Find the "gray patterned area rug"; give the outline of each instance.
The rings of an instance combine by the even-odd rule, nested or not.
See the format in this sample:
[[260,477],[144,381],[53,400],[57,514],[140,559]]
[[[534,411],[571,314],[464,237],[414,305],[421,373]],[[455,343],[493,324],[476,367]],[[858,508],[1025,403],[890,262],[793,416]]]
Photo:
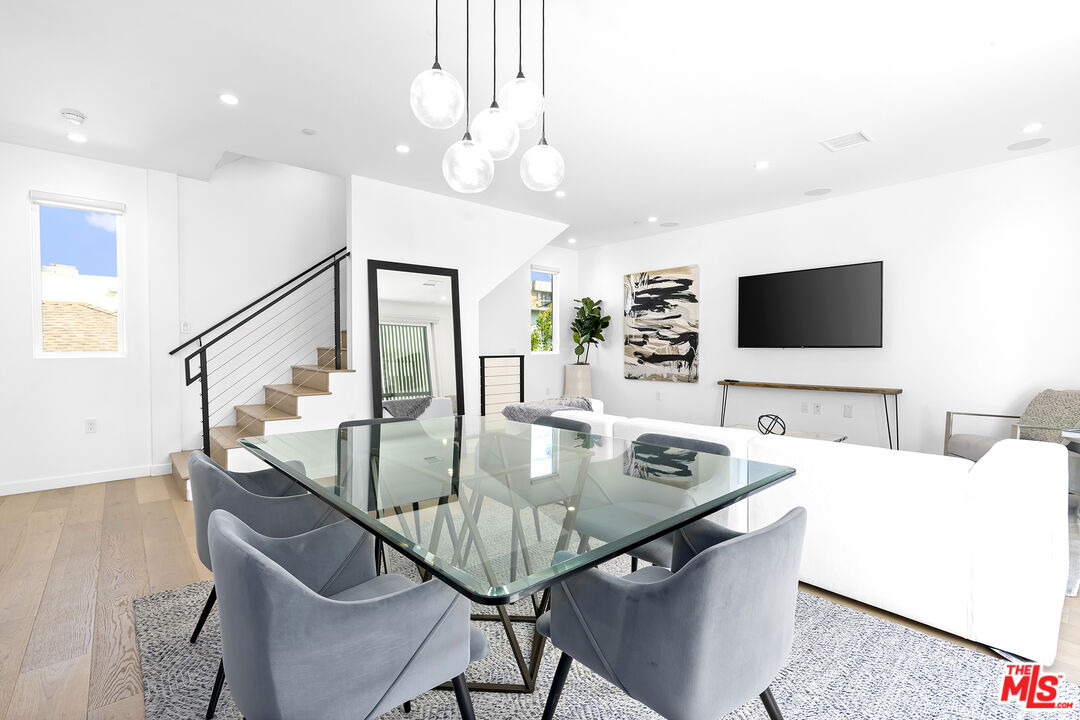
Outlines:
[[[968,718],[976,720],[1077,717],[1060,712],[1024,713],[1015,705],[998,702],[1005,662],[806,593],[799,592],[794,645],[790,660],[771,687],[787,720],[935,720]],[[216,610],[210,617],[197,644],[187,642],[212,583],[206,581],[136,599],[135,608],[147,720],[186,720],[203,717],[220,656],[220,637]],[[560,703],[556,717],[579,720],[646,720],[660,717],[575,662]],[[547,645],[536,692],[530,695],[476,692],[472,697],[479,720],[540,719],[558,654]],[[508,643],[498,623],[477,623],[489,636],[492,650],[488,658],[469,667],[467,677],[478,680],[520,682]],[[413,720],[449,720],[459,717],[453,693],[433,690],[416,699],[409,714],[396,710],[383,717]],[[727,716],[723,720],[768,720],[762,705],[755,699]],[[216,718],[237,720],[241,717],[225,684]],[[1080,706],[1080,687],[1067,683],[1058,698]],[[521,624],[517,634],[527,657],[531,643],[531,626]],[[623,557],[603,567],[610,572],[626,573],[630,564]],[[392,562],[392,570],[415,576],[415,568]]]

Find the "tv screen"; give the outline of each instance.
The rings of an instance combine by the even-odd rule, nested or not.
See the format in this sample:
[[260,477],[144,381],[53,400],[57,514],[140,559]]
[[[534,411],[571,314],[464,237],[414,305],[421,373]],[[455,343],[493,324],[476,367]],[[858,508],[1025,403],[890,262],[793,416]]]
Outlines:
[[882,346],[882,286],[883,262],[874,262],[743,277],[739,277],[738,320],[738,344],[740,348],[878,348]]

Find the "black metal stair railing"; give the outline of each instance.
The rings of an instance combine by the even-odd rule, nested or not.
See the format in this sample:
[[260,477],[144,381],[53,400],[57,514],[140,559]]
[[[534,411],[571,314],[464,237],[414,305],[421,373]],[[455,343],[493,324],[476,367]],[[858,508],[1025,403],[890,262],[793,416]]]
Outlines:
[[[203,452],[210,453],[211,428],[222,423],[237,406],[246,405],[263,393],[265,386],[278,383],[291,374],[293,365],[304,365],[303,358],[309,357],[315,348],[333,334],[333,368],[342,369],[341,303],[343,294],[341,265],[350,255],[346,248],[341,248],[172,350],[170,356],[195,345],[184,358],[185,383],[189,386],[198,382],[200,389]],[[313,364],[323,366],[318,356]],[[197,362],[198,372],[193,372],[193,362]]]

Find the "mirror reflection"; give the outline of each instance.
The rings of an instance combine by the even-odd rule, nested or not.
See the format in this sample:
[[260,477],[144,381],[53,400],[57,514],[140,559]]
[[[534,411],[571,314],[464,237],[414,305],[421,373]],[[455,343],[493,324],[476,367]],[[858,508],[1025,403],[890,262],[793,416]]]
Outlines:
[[386,417],[426,419],[461,414],[459,379],[460,369],[458,330],[455,321],[456,275],[454,271],[432,268],[409,270],[395,264],[394,269],[376,266],[373,291],[376,296],[378,339],[373,338],[373,379],[379,377],[375,389],[379,404],[376,413]]

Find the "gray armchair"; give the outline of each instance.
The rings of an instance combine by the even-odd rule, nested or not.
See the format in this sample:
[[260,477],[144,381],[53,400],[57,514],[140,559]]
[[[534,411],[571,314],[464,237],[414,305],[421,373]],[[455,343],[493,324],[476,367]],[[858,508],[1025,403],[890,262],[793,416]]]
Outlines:
[[1069,452],[1069,492],[1080,493],[1080,443],[1072,442],[1061,434],[1065,431],[1080,429],[1080,391],[1059,391],[1047,389],[1035,397],[1020,416],[946,411],[944,454],[967,459],[976,462],[1001,438],[979,434],[963,433],[954,433],[955,419],[959,417],[974,417],[1018,420],[1011,427],[1011,437],[1018,439],[1053,442],[1067,445]]
[[223,658],[215,688],[218,693],[227,674],[233,699],[244,716],[261,720],[284,718],[373,718],[448,680],[452,681],[463,718],[474,718],[463,673],[468,664],[487,655],[486,637],[469,627],[470,602],[436,579],[419,585],[398,574],[375,575],[373,537],[352,523],[337,523],[291,538],[270,538],[257,533],[226,511],[216,509],[209,521],[209,541],[219,587]]
[[[207,524],[212,510],[224,509],[239,517],[262,534],[279,537],[294,536],[344,518],[324,502],[301,487],[276,469],[245,473],[227,471],[203,453],[194,451],[189,457],[189,464],[197,551],[200,560],[208,570],[213,571],[207,537]],[[195,643],[215,602],[217,592],[215,587],[210,593],[191,637],[190,641]]]
[[796,507],[775,523],[744,536],[716,525],[695,524],[676,534],[672,570],[653,566],[620,578],[596,569],[586,570],[552,587],[550,611],[540,618],[536,628],[562,651],[543,717],[552,720],[570,666],[574,658],[669,720],[703,720],[722,716],[758,695],[772,720],[783,720],[769,686],[784,664],[792,646],[799,567],[806,522],[806,510]]

